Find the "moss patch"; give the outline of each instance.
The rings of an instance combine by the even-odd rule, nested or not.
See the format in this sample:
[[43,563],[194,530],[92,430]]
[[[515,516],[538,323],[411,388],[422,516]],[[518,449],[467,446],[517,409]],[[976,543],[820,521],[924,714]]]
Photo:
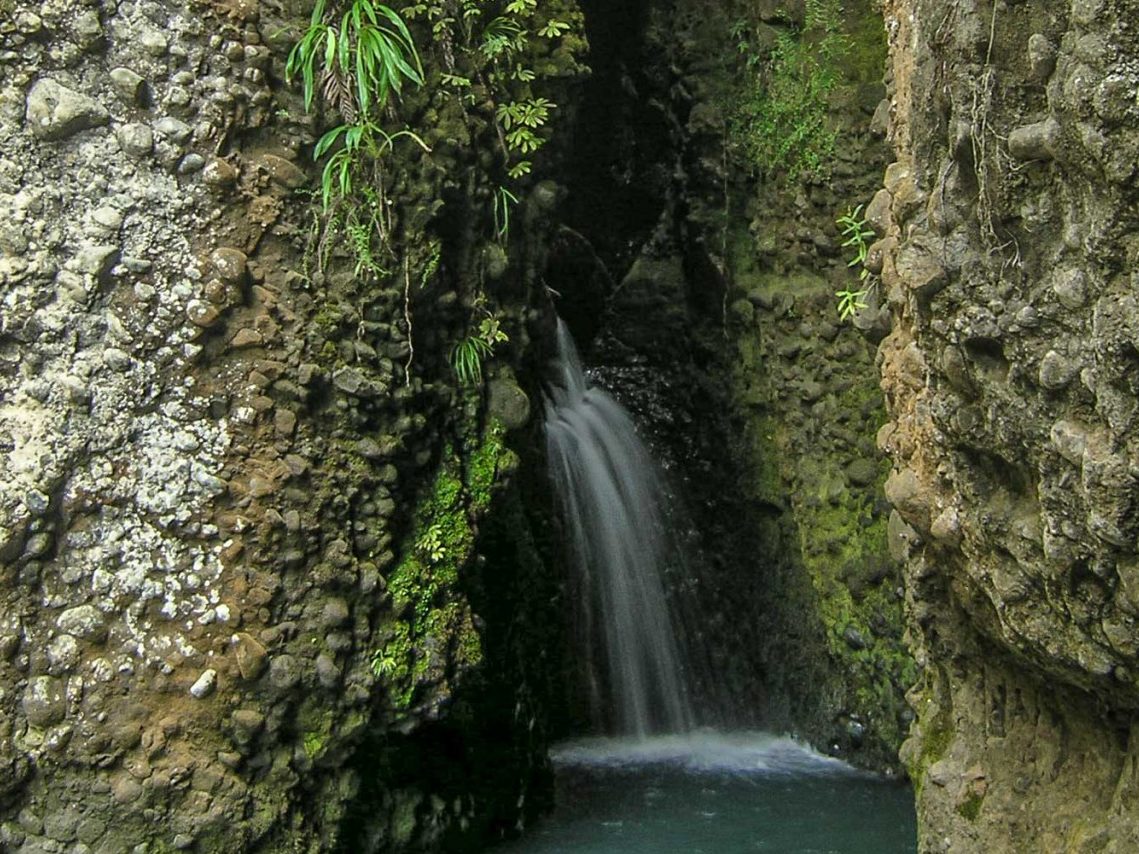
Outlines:
[[465,456],[452,445],[445,449],[429,491],[418,506],[402,558],[387,579],[387,589],[392,598],[392,611],[380,631],[382,642],[373,657],[373,670],[385,685],[393,708],[406,710],[415,703],[419,688],[479,664],[483,655],[481,638],[473,623],[471,608],[458,589],[459,576],[472,554],[476,537],[474,523],[489,507],[501,475],[517,466],[517,457],[504,445],[502,428],[496,424],[487,429]]

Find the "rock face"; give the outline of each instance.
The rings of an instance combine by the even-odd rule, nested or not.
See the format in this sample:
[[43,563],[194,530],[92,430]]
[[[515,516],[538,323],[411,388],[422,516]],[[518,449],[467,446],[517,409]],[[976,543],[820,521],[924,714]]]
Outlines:
[[1137,595],[1139,461],[1139,277],[1139,113],[1135,1],[985,4],[894,0],[886,3],[893,67],[893,133],[899,161],[885,171],[891,225],[877,249],[884,259],[882,281],[895,324],[879,353],[891,420],[878,436],[895,467],[885,489],[895,507],[891,546],[905,555],[910,635],[924,673],[910,698],[919,719],[903,752],[917,787],[922,851],[1131,851],[1139,845],[1139,735],[1132,725],[1139,705],[1139,599]]
[[[432,160],[418,146],[392,147],[388,213],[400,236],[385,247],[404,278],[358,276],[344,245],[312,254],[313,203],[296,189],[320,180],[310,156],[319,129],[283,80],[284,59],[312,4],[249,0],[206,2],[0,0],[0,791],[0,851],[322,851],[451,847],[510,828],[541,804],[549,686],[527,651],[558,649],[554,583],[528,534],[529,519],[513,476],[530,436],[531,347],[553,331],[542,288],[495,240],[490,177],[470,153],[482,146],[457,99],[430,105]],[[501,322],[512,343],[486,372],[497,382],[496,406],[515,431],[508,437],[476,396],[458,391],[446,354],[467,328],[486,249],[503,254]],[[533,214],[522,188],[511,251],[541,263],[546,215]],[[546,70],[569,77],[577,73],[570,32]],[[428,93],[407,91],[401,108],[408,123],[428,112]],[[487,517],[493,500],[513,522],[509,545]],[[423,761],[458,743],[446,769]],[[558,3],[559,19],[581,21],[572,3]]]

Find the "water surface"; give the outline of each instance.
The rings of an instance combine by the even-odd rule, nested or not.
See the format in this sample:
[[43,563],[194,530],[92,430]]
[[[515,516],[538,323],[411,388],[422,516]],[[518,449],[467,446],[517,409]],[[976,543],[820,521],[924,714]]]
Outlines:
[[580,852],[635,854],[735,854],[745,852],[776,852],[786,854],[912,854],[916,851],[916,825],[912,794],[908,786],[855,770],[837,760],[817,754],[792,739],[764,733],[723,734],[703,732],[638,739],[588,739],[561,744],[551,753],[557,770],[557,809],[522,839],[495,851],[529,854]]

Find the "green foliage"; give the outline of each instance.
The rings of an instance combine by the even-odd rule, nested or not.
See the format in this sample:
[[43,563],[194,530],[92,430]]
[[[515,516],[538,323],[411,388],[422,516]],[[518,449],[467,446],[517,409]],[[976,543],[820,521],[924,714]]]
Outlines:
[[500,321],[497,316],[488,313],[480,322],[478,330],[470,334],[453,347],[451,355],[451,363],[457,377],[462,385],[481,384],[483,378],[482,369],[483,360],[493,355],[495,345],[509,341],[509,337],[501,328]]
[[851,268],[858,267],[859,282],[862,286],[857,290],[845,289],[836,292],[840,319],[845,320],[857,312],[868,307],[864,299],[877,282],[864,265],[868,255],[870,241],[874,236],[874,231],[870,228],[862,214],[864,206],[860,205],[850,209],[836,220],[845,239],[841,246],[853,250],[854,254],[847,266]]
[[732,28],[738,51],[744,59],[747,76],[745,89],[730,124],[732,141],[754,168],[771,176],[793,181],[800,178],[821,179],[829,172],[829,161],[835,150],[836,133],[828,121],[829,96],[841,78],[841,64],[850,45],[841,28],[843,12],[839,0],[807,0],[805,21],[802,30],[780,31],[769,54],[763,57],[753,46],[746,21],[738,21]]
[[[327,0],[316,0],[307,30],[289,54],[286,63],[286,80],[290,82],[298,74],[302,78],[306,108],[311,110],[315,96],[319,69],[322,89],[326,95],[338,94],[345,116],[368,115],[383,109],[391,93],[399,94],[406,80],[421,86],[425,78],[418,54],[406,25],[398,13],[386,5],[367,0],[352,0],[337,26],[326,22]],[[344,110],[343,98],[354,96],[355,103]]]
[[318,141],[314,149],[314,158],[318,160],[340,140],[343,144],[328,160],[322,172],[321,187],[322,206],[327,210],[335,196],[346,197],[353,195],[355,170],[365,156],[371,162],[378,161],[391,150],[396,140],[402,137],[410,138],[426,152],[431,151],[420,137],[407,128],[390,135],[372,120],[364,119],[354,124],[342,124],[326,132]]

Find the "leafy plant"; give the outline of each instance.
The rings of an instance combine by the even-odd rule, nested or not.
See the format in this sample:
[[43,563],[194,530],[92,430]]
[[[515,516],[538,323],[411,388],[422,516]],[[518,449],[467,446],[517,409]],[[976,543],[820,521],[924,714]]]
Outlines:
[[854,250],[854,255],[847,264],[848,268],[859,267],[858,275],[861,288],[857,290],[845,289],[836,292],[840,319],[845,320],[866,307],[865,298],[876,283],[876,279],[864,265],[868,257],[870,240],[875,234],[863,215],[863,204],[847,210],[836,221],[845,240],[840,246]]
[[446,555],[443,529],[439,523],[435,523],[425,530],[416,545],[417,550],[425,557],[434,563],[441,561]]
[[[286,60],[286,80],[290,82],[298,73],[302,79],[306,109],[311,110],[315,95],[319,68],[322,88],[327,97],[339,93],[342,111],[349,120],[358,113],[367,116],[385,106],[391,93],[399,94],[406,80],[421,86],[424,81],[423,69],[411,35],[400,15],[388,6],[371,0],[353,0],[337,26],[325,22],[327,0],[316,0],[307,29]],[[344,104],[343,97],[354,89],[355,104]]]
[[508,341],[509,337],[501,328],[499,319],[495,315],[489,314],[481,320],[478,330],[457,343],[452,350],[451,357],[452,366],[461,384],[465,385],[480,384],[483,378],[482,369],[483,360],[493,355],[495,345]]
[[430,149],[418,135],[407,129],[389,134],[373,121],[364,119],[354,124],[342,124],[326,132],[318,141],[314,149],[314,158],[318,159],[326,153],[342,138],[344,144],[329,159],[322,172],[321,187],[321,196],[323,207],[328,208],[334,196],[346,197],[353,193],[353,168],[364,154],[377,161],[390,151],[395,141],[402,137],[409,137],[428,153]]

